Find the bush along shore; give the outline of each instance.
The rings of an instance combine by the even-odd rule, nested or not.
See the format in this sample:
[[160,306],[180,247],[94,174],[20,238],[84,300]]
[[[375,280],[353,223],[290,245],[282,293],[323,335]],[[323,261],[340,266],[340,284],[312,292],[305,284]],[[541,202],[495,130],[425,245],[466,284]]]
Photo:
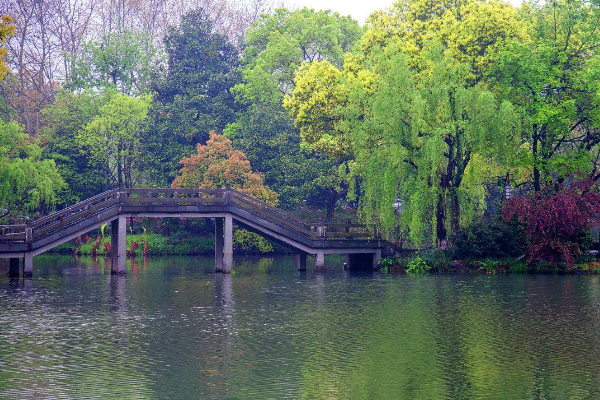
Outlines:
[[411,256],[403,257],[386,257],[381,259],[378,265],[380,271],[384,273],[424,274],[429,273],[437,274],[442,273],[475,273],[496,274],[519,273],[556,274],[600,274],[600,261],[593,252],[577,258],[575,264],[570,267],[564,262],[551,263],[545,262],[528,263],[525,255],[514,258],[491,258],[475,259],[471,258],[463,259],[454,259],[452,252],[436,251],[416,252]]

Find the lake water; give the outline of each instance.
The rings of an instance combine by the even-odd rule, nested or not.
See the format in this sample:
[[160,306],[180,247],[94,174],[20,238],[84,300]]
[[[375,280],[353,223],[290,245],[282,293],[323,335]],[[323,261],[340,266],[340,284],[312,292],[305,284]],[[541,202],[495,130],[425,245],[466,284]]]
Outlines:
[[327,273],[296,272],[294,258],[236,259],[233,276],[214,275],[212,258],[192,257],[137,259],[126,277],[110,276],[108,263],[101,259],[43,256],[35,259],[34,279],[11,280],[0,270],[0,399],[368,399],[600,399],[600,279],[595,276],[470,275],[414,276],[343,272],[340,259],[329,261]]

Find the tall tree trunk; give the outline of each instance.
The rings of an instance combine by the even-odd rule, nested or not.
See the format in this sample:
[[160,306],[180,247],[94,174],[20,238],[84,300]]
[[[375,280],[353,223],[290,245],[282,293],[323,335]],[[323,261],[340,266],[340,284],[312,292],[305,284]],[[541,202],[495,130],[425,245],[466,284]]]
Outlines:
[[337,191],[332,188],[328,188],[327,191],[328,191],[327,195],[326,208],[326,219],[329,220],[333,218],[334,217],[335,209],[335,204],[337,200],[338,196],[338,195]]
[[538,155],[539,154],[538,149],[538,138],[537,125],[533,125],[533,143],[532,147],[533,159],[533,179],[534,190],[539,193],[540,190],[540,175]]
[[451,212],[450,221],[451,231],[454,235],[459,231],[460,227],[460,207],[458,195],[458,189],[453,187],[450,193],[451,194],[450,203],[450,214]]
[[437,249],[443,250],[447,248],[447,233],[445,225],[446,217],[446,206],[445,191],[443,188],[438,195],[438,198],[436,208],[436,233]]
[[[118,187],[121,188],[123,187],[123,172],[122,159],[120,155],[117,158],[117,173]],[[119,154],[120,152],[120,147],[119,149]]]

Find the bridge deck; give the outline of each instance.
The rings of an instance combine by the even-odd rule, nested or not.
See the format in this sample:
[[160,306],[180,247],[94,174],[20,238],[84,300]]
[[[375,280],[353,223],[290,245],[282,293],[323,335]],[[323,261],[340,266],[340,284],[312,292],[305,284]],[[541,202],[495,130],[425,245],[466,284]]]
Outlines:
[[378,238],[374,230],[359,224],[328,224],[307,222],[292,214],[270,205],[239,191],[228,189],[115,189],[103,193],[64,209],[35,220],[27,224],[0,226],[0,258],[32,257],[104,224],[115,221],[120,217],[169,217],[192,218],[230,218],[239,225],[291,246],[302,252],[310,254],[340,253],[344,254],[361,253],[381,254],[381,249],[388,244]]

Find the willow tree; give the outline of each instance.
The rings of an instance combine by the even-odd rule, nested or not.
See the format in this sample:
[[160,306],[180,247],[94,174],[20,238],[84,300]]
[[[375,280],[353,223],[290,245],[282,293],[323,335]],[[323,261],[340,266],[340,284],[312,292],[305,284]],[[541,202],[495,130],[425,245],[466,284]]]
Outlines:
[[6,122],[0,119],[0,207],[5,208],[9,211],[13,219],[22,214],[32,217],[35,213],[48,211],[56,203],[59,191],[66,186],[61,177],[53,160],[43,160],[41,147],[38,138],[29,138],[24,131],[22,126],[14,122]]
[[[374,80],[372,91],[362,91],[363,97],[354,100],[362,103],[362,113],[354,115],[354,121],[350,120],[349,138],[355,151],[357,171],[362,180],[362,211],[364,216],[376,218],[383,227],[390,230],[399,226],[408,230],[413,241],[422,242],[430,232],[435,238],[439,248],[446,247],[449,231],[456,232],[462,222],[472,218],[483,211],[485,192],[482,182],[487,165],[502,160],[513,148],[517,132],[518,118],[510,102],[499,102],[490,91],[468,85],[469,68],[435,45],[423,58],[431,67],[425,71],[416,72],[409,67],[406,56],[391,45],[376,57],[373,67]],[[399,218],[394,214],[393,203],[398,197],[405,204]]]

